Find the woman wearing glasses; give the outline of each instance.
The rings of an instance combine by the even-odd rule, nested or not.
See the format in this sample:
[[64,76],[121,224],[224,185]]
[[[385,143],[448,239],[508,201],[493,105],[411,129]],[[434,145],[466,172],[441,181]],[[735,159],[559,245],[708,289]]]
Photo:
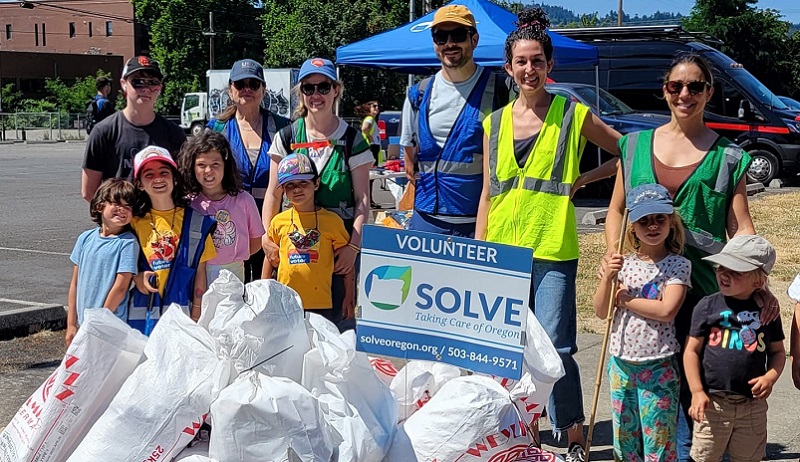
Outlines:
[[[668,190],[683,220],[686,238],[685,256],[692,264],[691,287],[674,321],[678,343],[683,347],[690,325],[693,308],[701,298],[719,291],[712,264],[701,258],[720,252],[729,236],[755,233],[746,196],[746,172],[751,161],[751,157],[737,145],[706,127],[703,120],[704,110],[714,91],[712,72],[707,62],[700,56],[688,54],[674,60],[664,77],[663,94],[671,113],[671,121],[656,129],[627,134],[619,142],[622,159],[607,217],[606,238],[608,249],[614,249],[620,229],[627,191],[641,184],[658,183]],[[682,413],[685,420],[678,424],[678,455],[680,460],[689,460],[688,447],[691,441],[691,419]],[[684,380],[681,389],[681,402],[684,412],[688,411],[691,396]],[[767,291],[762,298],[766,312],[775,313],[770,307],[778,303]]]
[[[230,105],[207,124],[212,131],[222,133],[230,143],[232,152],[242,177],[244,187],[254,198],[259,209],[261,209],[270,179],[271,160],[268,153],[273,137],[277,131],[289,124],[290,120],[271,113],[260,106],[266,90],[262,65],[253,60],[245,59],[234,63],[229,78],[229,87]],[[245,283],[260,278],[264,260],[264,252],[260,250],[245,261]]]
[[[361,245],[361,230],[367,219],[370,201],[369,182],[369,170],[374,160],[367,142],[361,134],[334,113],[334,108],[343,91],[342,83],[337,80],[336,69],[330,60],[319,58],[313,58],[304,62],[299,73],[299,84],[296,88],[298,103],[295,113],[297,121],[279,131],[275,137],[269,152],[272,157],[271,177],[262,212],[265,227],[269,226],[271,218],[279,212],[282,192],[277,187],[277,164],[290,153],[298,152],[308,155],[313,161],[319,173],[320,184],[315,196],[317,204],[337,214],[341,217],[350,236],[349,244],[337,250],[334,271],[333,292],[334,318],[340,317],[344,292],[343,275],[354,270]],[[277,247],[268,239],[264,239],[263,245],[271,263],[276,267],[278,263]],[[348,306],[346,312],[352,312]]]

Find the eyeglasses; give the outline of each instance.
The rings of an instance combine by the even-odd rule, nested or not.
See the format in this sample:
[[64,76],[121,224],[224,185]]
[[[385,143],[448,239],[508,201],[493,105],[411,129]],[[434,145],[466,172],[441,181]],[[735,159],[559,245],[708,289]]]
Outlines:
[[329,82],[321,82],[317,84],[306,83],[301,85],[300,89],[303,94],[307,96],[313,95],[315,91],[322,95],[326,95],[330,92],[332,88],[332,84]]
[[241,91],[246,87],[253,91],[260,89],[262,85],[262,82],[256,79],[243,79],[236,81],[232,82],[232,84],[236,90]]
[[461,43],[467,40],[472,33],[470,29],[461,27],[451,30],[436,30],[432,31],[432,37],[435,44],[440,45],[445,45],[448,41],[448,36],[452,41],[454,43]]
[[161,85],[161,80],[154,78],[132,78],[131,83],[132,87],[136,89],[147,87],[156,87]]
[[685,86],[692,95],[697,95],[703,92],[707,88],[711,87],[711,84],[705,81],[694,81],[685,83],[680,81],[668,81],[665,83],[666,91],[669,93],[675,95],[680,94]]

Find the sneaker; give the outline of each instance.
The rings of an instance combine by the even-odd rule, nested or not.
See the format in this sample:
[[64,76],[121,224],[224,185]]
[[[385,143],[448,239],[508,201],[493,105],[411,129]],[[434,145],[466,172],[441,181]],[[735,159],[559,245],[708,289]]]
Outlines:
[[584,448],[578,443],[572,443],[569,448],[568,452],[565,455],[565,462],[585,462]]

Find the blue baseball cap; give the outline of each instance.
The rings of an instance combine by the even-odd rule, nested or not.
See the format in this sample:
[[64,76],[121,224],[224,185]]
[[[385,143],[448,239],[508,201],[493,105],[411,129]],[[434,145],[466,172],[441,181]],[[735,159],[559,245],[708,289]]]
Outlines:
[[302,80],[307,77],[313,74],[320,74],[334,81],[338,80],[335,66],[330,60],[322,58],[310,58],[303,63],[299,72],[298,80]]
[[667,189],[661,185],[657,184],[644,184],[634,188],[627,194],[626,203],[629,213],[629,217],[632,222],[637,221],[643,217],[656,214],[672,214],[674,210],[673,202]]
[[281,160],[278,166],[278,180],[280,187],[286,183],[291,181],[306,180],[315,180],[318,176],[316,168],[312,160],[307,155],[300,153],[294,153],[287,156]]
[[265,84],[263,67],[257,62],[251,59],[245,59],[234,62],[230,74],[229,81],[234,82],[250,78],[259,80],[261,82]]

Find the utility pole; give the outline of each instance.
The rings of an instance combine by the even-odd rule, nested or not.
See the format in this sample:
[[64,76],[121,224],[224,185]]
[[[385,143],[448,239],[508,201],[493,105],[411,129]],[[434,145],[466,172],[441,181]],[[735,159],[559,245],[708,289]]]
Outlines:
[[214,15],[213,11],[209,11],[209,31],[202,34],[209,37],[209,69],[214,69],[214,38],[216,34],[214,30]]
[[623,22],[623,0],[619,0],[618,7],[618,18],[617,25],[622,28]]

